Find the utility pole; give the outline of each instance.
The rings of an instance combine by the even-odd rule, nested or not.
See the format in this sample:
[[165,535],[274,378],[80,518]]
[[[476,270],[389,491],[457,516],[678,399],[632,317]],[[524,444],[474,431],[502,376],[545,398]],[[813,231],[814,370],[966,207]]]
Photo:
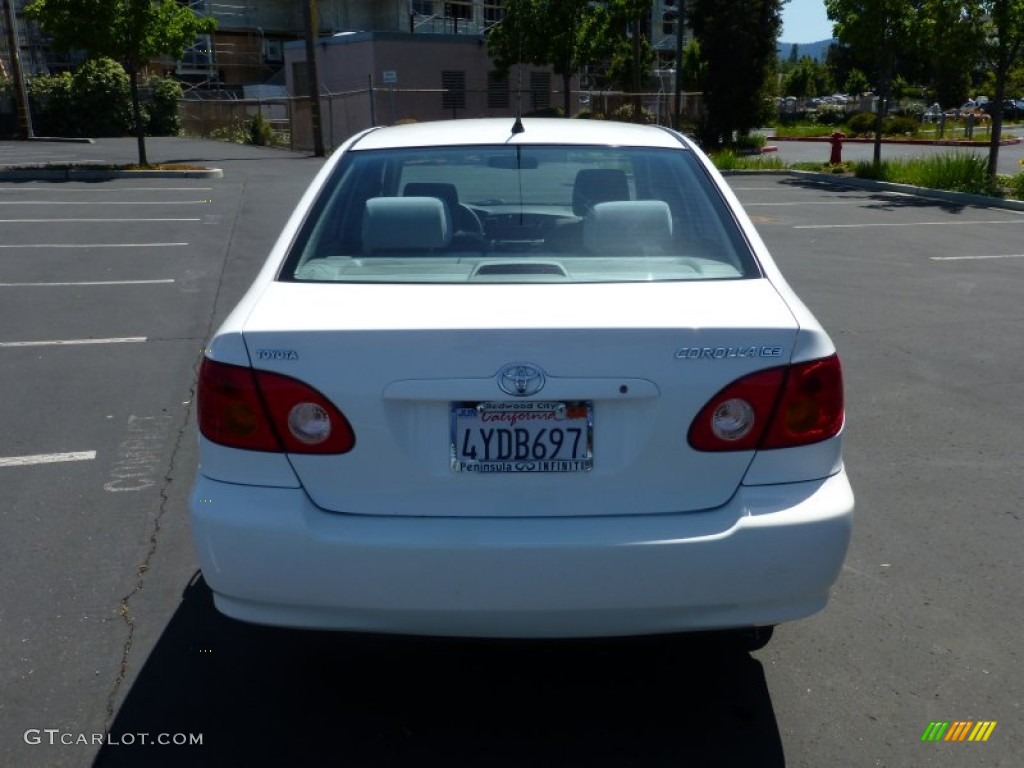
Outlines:
[[316,58],[317,25],[318,17],[316,6],[316,0],[300,0],[303,10],[305,43],[307,62],[307,76],[311,109],[311,119],[314,147],[314,156],[323,158],[325,151],[322,130],[322,125],[319,92],[319,82]]
[[14,92],[22,135],[22,139],[28,140],[34,138],[33,129],[27,91],[21,65],[15,13],[12,0],[3,0],[5,14],[7,37],[7,43],[10,55],[13,78]]

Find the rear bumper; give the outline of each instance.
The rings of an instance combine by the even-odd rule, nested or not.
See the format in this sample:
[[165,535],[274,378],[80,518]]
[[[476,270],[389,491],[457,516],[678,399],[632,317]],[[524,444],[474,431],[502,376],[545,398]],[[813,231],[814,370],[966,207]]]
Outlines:
[[313,505],[302,490],[226,484],[199,476],[190,499],[192,530],[202,570],[220,611],[241,620],[281,626],[409,634],[491,637],[575,637],[629,635],[770,625],[807,616],[823,608],[841,569],[849,541],[854,503],[846,473],[818,481],[774,486],[743,487],[727,505],[707,512],[657,516],[546,518],[392,518],[326,513]]

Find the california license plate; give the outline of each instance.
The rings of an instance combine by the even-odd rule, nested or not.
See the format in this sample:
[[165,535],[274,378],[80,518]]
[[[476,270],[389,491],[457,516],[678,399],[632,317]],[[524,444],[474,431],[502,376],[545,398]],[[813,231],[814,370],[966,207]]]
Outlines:
[[590,471],[593,463],[593,403],[580,401],[562,402],[511,401],[507,402],[451,403],[451,465],[454,472],[505,473],[544,472],[575,472]]

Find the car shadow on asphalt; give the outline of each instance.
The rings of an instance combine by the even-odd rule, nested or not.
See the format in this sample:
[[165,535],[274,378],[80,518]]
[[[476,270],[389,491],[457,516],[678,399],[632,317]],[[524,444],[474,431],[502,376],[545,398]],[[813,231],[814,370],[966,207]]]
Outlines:
[[[180,605],[126,697],[93,768],[128,766],[433,766],[487,768],[510,766],[659,766],[702,765],[780,768],[786,764],[762,666],[742,648],[714,635],[590,641],[491,641],[397,638],[255,627],[225,618],[214,609],[209,589],[199,576],[186,588]],[[139,733],[179,741],[200,733],[202,745],[142,745]]]

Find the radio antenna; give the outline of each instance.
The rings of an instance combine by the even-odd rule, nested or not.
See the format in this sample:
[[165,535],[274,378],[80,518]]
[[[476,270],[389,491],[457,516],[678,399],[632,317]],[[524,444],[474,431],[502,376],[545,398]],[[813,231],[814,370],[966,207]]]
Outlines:
[[525,132],[521,117],[522,83],[523,55],[522,20],[522,5],[517,3],[516,7],[517,11],[515,20],[517,45],[518,46],[517,67],[516,110],[516,118],[511,131],[513,135],[519,134]]

